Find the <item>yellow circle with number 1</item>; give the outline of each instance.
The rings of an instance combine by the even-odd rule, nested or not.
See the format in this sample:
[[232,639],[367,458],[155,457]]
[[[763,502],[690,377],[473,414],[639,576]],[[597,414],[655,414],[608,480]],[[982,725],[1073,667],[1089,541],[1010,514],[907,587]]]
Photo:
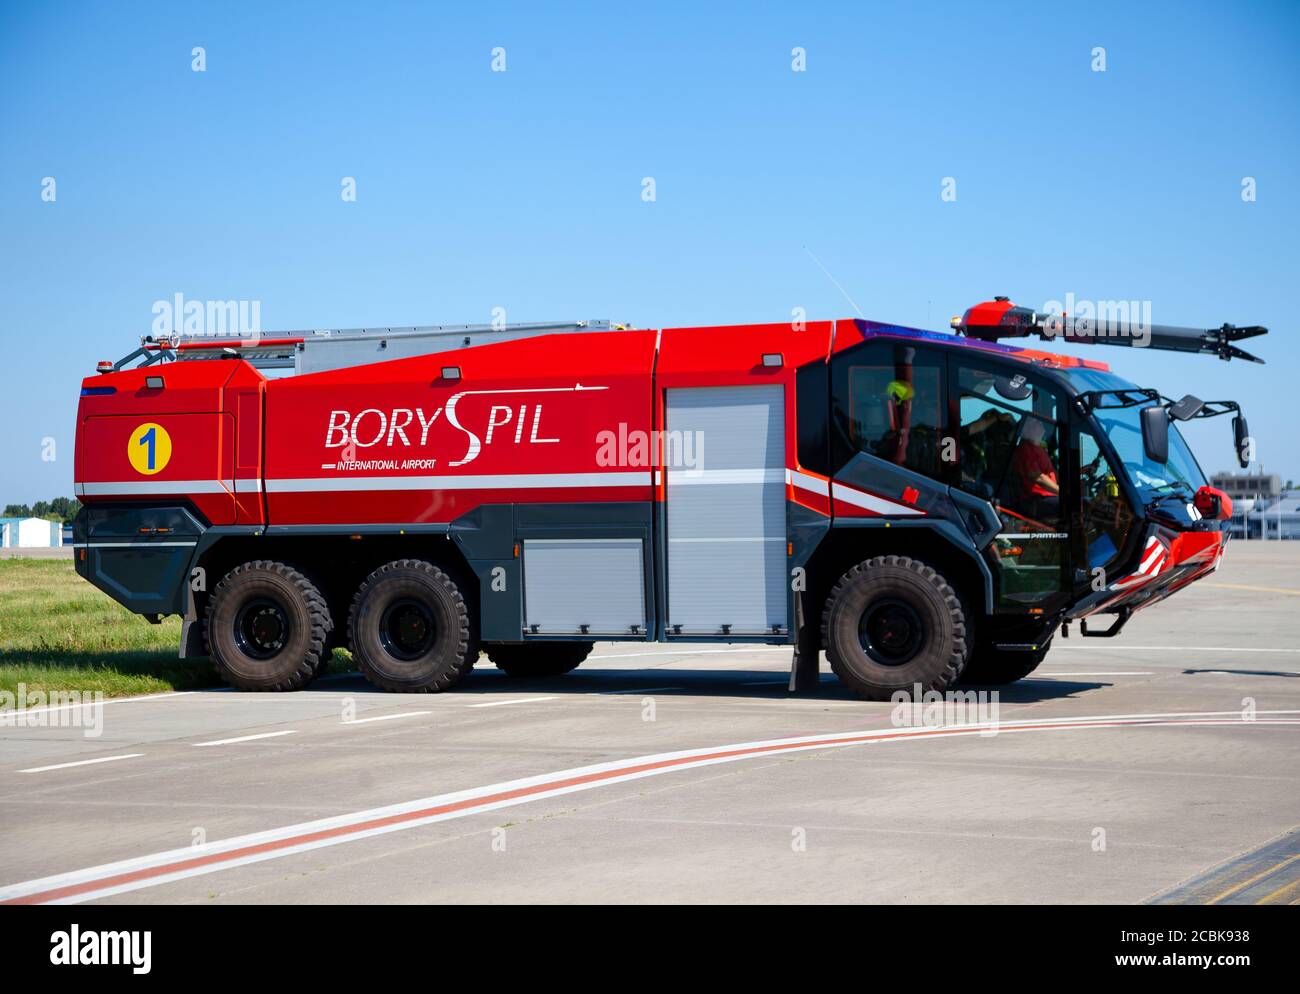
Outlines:
[[172,455],[172,443],[168,432],[160,425],[151,422],[139,425],[131,434],[128,443],[128,457],[134,469],[143,475],[154,475],[166,467]]

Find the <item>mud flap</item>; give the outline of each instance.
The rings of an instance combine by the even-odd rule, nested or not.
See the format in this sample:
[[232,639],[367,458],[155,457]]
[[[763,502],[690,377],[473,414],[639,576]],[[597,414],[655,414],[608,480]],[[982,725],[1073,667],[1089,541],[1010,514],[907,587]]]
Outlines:
[[184,659],[199,658],[206,658],[208,654],[203,633],[202,620],[198,617],[192,590],[187,585],[186,600],[186,609],[182,622],[178,658]]
[[804,604],[805,593],[801,591],[795,597],[795,614],[796,636],[792,658],[792,664],[788,689],[791,693],[812,691],[820,685],[820,629],[818,625],[811,625],[806,623]]

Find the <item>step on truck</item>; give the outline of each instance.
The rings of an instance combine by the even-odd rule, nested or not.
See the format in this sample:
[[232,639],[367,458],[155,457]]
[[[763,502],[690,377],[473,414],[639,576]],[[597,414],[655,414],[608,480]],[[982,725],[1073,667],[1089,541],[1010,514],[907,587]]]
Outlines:
[[1091,327],[1087,321],[1038,314],[1000,297],[968,309],[950,334],[862,320],[639,330],[602,322],[306,331],[232,340],[182,334],[144,338],[136,351],[83,380],[77,420],[75,562],[81,576],[148,621],[182,617],[181,656],[209,658],[227,682],[245,690],[297,690],[321,672],[334,648],[346,647],[370,682],[388,691],[444,691],[458,684],[483,653],[510,677],[553,677],[575,668],[598,641],[791,645],[791,689],[815,686],[822,649],[839,680],[867,700],[966,683],[1003,684],[1028,675],[1075,620],[1082,636],[1115,636],[1131,616],[1218,568],[1227,536],[1228,497],[1208,485],[1176,422],[1231,413],[1239,459],[1246,465],[1249,431],[1235,402],[1167,398],[1096,363],[1001,341],[1028,336],[1255,359],[1233,343],[1264,328]]

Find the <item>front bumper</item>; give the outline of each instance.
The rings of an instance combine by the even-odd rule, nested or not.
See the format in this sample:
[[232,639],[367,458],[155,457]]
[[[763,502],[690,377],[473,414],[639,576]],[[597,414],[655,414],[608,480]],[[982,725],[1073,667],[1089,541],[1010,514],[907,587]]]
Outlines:
[[1151,605],[1216,570],[1221,560],[1227,539],[1227,532],[1217,530],[1176,531],[1157,524],[1150,524],[1136,568],[1078,603],[1065,614],[1070,621],[1099,613],[1117,613],[1122,609],[1133,612]]

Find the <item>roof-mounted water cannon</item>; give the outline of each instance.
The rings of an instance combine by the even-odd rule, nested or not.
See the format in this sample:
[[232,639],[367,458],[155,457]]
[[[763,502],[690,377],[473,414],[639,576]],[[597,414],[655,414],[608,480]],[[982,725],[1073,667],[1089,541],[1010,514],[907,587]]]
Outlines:
[[1008,297],[998,296],[967,309],[963,315],[952,319],[951,326],[958,334],[986,341],[1033,336],[1048,340],[1058,339],[1069,343],[1143,347],[1163,351],[1212,354],[1225,361],[1235,358],[1263,364],[1263,360],[1237,347],[1234,342],[1266,334],[1268,329],[1261,326],[1237,326],[1226,323],[1219,327],[1207,329],[1151,324],[1125,313],[1090,317],[1062,314],[1044,314],[1013,303]]

